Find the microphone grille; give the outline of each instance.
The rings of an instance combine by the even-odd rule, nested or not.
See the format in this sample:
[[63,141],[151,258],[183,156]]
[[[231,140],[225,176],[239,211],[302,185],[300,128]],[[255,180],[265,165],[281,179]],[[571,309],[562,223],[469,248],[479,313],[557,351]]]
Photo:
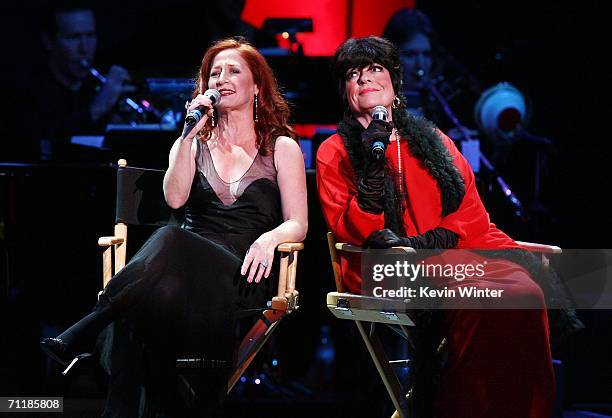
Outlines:
[[205,91],[204,95],[208,97],[209,97],[213,104],[217,104],[221,98],[221,95],[219,91],[215,89],[209,89]]
[[388,110],[383,106],[379,105],[374,107],[371,112],[371,115],[373,119],[387,121],[388,117]]

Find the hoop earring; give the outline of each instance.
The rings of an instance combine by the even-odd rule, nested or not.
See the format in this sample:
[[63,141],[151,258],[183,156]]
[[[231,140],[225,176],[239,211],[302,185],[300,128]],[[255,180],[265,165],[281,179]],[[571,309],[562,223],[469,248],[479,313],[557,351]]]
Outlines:
[[395,109],[399,108],[401,104],[401,99],[397,96],[396,95],[392,103],[392,108]]
[[254,111],[253,119],[254,117],[254,122],[258,122],[258,96],[256,93],[254,96]]

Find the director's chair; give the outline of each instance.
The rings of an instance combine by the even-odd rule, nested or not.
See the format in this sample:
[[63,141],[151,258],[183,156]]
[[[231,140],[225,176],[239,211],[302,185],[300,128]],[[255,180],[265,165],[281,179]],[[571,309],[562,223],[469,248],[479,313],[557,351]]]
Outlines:
[[[377,324],[386,324],[407,341],[410,348],[414,350],[414,342],[411,336],[410,328],[415,326],[414,319],[406,308],[406,304],[402,300],[381,298],[348,293],[342,281],[341,267],[338,252],[357,253],[363,252],[362,248],[354,245],[343,243],[337,243],[332,233],[328,231],[327,239],[337,292],[327,293],[327,306],[331,313],[339,319],[350,320],[354,321],[365,345],[396,410],[395,417],[409,418],[409,400],[407,396],[411,389],[403,386],[396,373],[396,369],[410,366],[411,359],[390,360],[377,333]],[[415,250],[408,247],[396,247],[385,251],[389,254],[414,254]]]
[[[376,324],[385,324],[407,341],[409,349],[414,350],[415,343],[411,333],[411,328],[415,326],[415,315],[408,309],[408,305],[403,300],[365,296],[347,292],[342,280],[342,273],[338,252],[363,253],[364,249],[358,246],[345,243],[337,243],[332,233],[328,231],[327,239],[334,277],[337,291],[328,293],[326,302],[328,308],[334,316],[341,319],[354,321],[383,383],[396,410],[391,418],[417,418],[414,409],[409,407],[414,388],[412,380],[406,388],[400,381],[396,373],[397,369],[411,365],[411,359],[390,360],[377,333]],[[548,265],[550,255],[561,254],[561,248],[556,246],[516,241],[522,246],[530,251],[540,254],[543,264]],[[395,247],[385,250],[385,254],[390,255],[394,254],[407,255],[416,253],[415,249],[408,247]],[[441,337],[435,355],[440,356],[444,353],[446,345],[446,339]]]
[[[127,161],[122,159],[118,161],[117,182],[116,216],[113,236],[99,237],[98,245],[105,248],[102,255],[103,283],[104,288],[115,274],[126,265],[126,251],[128,239],[128,225],[140,225],[157,227],[167,225],[181,225],[183,216],[182,210],[173,210],[167,206],[163,194],[162,185],[165,172],[160,170],[131,167],[127,166]],[[258,319],[242,339],[236,350],[227,387],[228,394],[283,318],[298,308],[298,292],[295,287],[298,253],[303,247],[303,243],[283,243],[277,247],[280,257],[277,293],[262,310]],[[215,368],[217,361],[197,358],[178,358],[175,365],[179,369]]]

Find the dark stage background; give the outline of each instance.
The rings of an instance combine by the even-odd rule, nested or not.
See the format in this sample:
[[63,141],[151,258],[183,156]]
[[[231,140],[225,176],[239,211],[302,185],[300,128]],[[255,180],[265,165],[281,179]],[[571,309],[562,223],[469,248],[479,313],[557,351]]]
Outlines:
[[[611,235],[610,132],[609,74],[603,67],[611,47],[605,30],[610,18],[603,11],[603,2],[514,1],[496,2],[465,0],[445,3],[422,1],[415,4],[431,17],[443,44],[486,88],[500,81],[510,81],[528,97],[533,111],[529,131],[555,141],[548,172],[542,181],[541,206],[535,207],[533,188],[533,145],[521,143],[507,149],[501,174],[531,209],[529,223],[517,220],[499,192],[481,189],[494,222],[516,239],[556,244],[564,248],[609,248]],[[5,129],[15,98],[3,94],[0,145],[0,291],[0,396],[58,395],[74,400],[74,408],[100,409],[104,396],[104,375],[94,364],[64,379],[37,347],[43,333],[52,335],[85,314],[95,302],[101,271],[97,237],[111,234],[114,218],[114,152],[66,165],[30,165],[36,158],[7,160],[13,144],[20,142],[19,133]],[[334,319],[325,307],[325,294],[334,288],[325,239],[326,228],[317,201],[312,169],[308,174],[310,227],[297,279],[303,307],[282,324],[244,382],[230,398],[228,407],[234,416],[281,416],[291,403],[300,405],[299,416],[389,416],[389,402],[354,327]],[[211,39],[242,32],[256,40],[262,38],[259,30],[238,19],[243,2],[130,1],[95,1],[98,26],[98,51],[95,65],[104,72],[113,63],[126,67],[138,83],[149,77],[192,78]],[[571,340],[555,357],[563,361],[564,378],[560,380],[566,406],[612,413],[612,313],[608,311],[580,311],[587,330]],[[329,58],[325,56],[270,57],[282,87],[293,95],[296,124],[328,125],[337,122],[343,112],[330,79]],[[35,68],[45,65],[37,28],[44,0],[27,2],[5,1],[1,7],[0,28],[3,91],[12,91],[17,84],[36,90]],[[386,19],[367,17],[378,12],[389,15],[393,9],[357,1],[310,1],[311,7],[332,9],[315,24],[337,26],[336,43],[329,39],[310,51],[333,50],[347,35],[379,26]],[[175,133],[157,134],[145,148],[121,151],[128,162],[163,165]],[[128,244],[132,254],[149,231],[138,231]],[[458,109],[466,126],[474,127],[471,108]],[[254,372],[266,374],[267,384],[253,385]],[[302,13],[300,8],[287,1],[287,14]],[[337,27],[338,13],[345,15]],[[493,147],[483,139],[484,149]],[[397,6],[414,4],[398,1]]]

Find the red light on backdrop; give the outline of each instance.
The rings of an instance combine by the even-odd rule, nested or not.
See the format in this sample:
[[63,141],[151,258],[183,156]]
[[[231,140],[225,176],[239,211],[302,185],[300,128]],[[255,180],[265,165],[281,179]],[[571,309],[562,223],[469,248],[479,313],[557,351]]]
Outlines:
[[246,22],[258,28],[262,26],[265,19],[270,17],[285,18],[313,18],[313,32],[298,34],[297,38],[302,44],[304,48],[304,54],[310,56],[320,56],[331,55],[337,46],[345,39],[346,31],[346,1],[327,0],[292,1],[282,0],[247,0],[241,18]]
[[380,35],[387,20],[398,9],[404,7],[414,7],[415,0],[387,0],[376,3],[364,0],[315,0],[299,1],[277,0],[247,0],[241,18],[246,22],[258,28],[262,26],[265,19],[270,17],[281,18],[312,18],[313,24],[313,33],[298,33],[297,40],[302,43],[305,56],[329,56],[333,54],[338,45],[348,38],[347,18],[350,4],[351,15],[350,24],[350,36]]
[[374,2],[370,0],[352,0],[351,36],[356,37],[362,37],[372,35],[381,35],[388,20],[398,9],[406,7],[415,7],[415,0],[389,0]]

